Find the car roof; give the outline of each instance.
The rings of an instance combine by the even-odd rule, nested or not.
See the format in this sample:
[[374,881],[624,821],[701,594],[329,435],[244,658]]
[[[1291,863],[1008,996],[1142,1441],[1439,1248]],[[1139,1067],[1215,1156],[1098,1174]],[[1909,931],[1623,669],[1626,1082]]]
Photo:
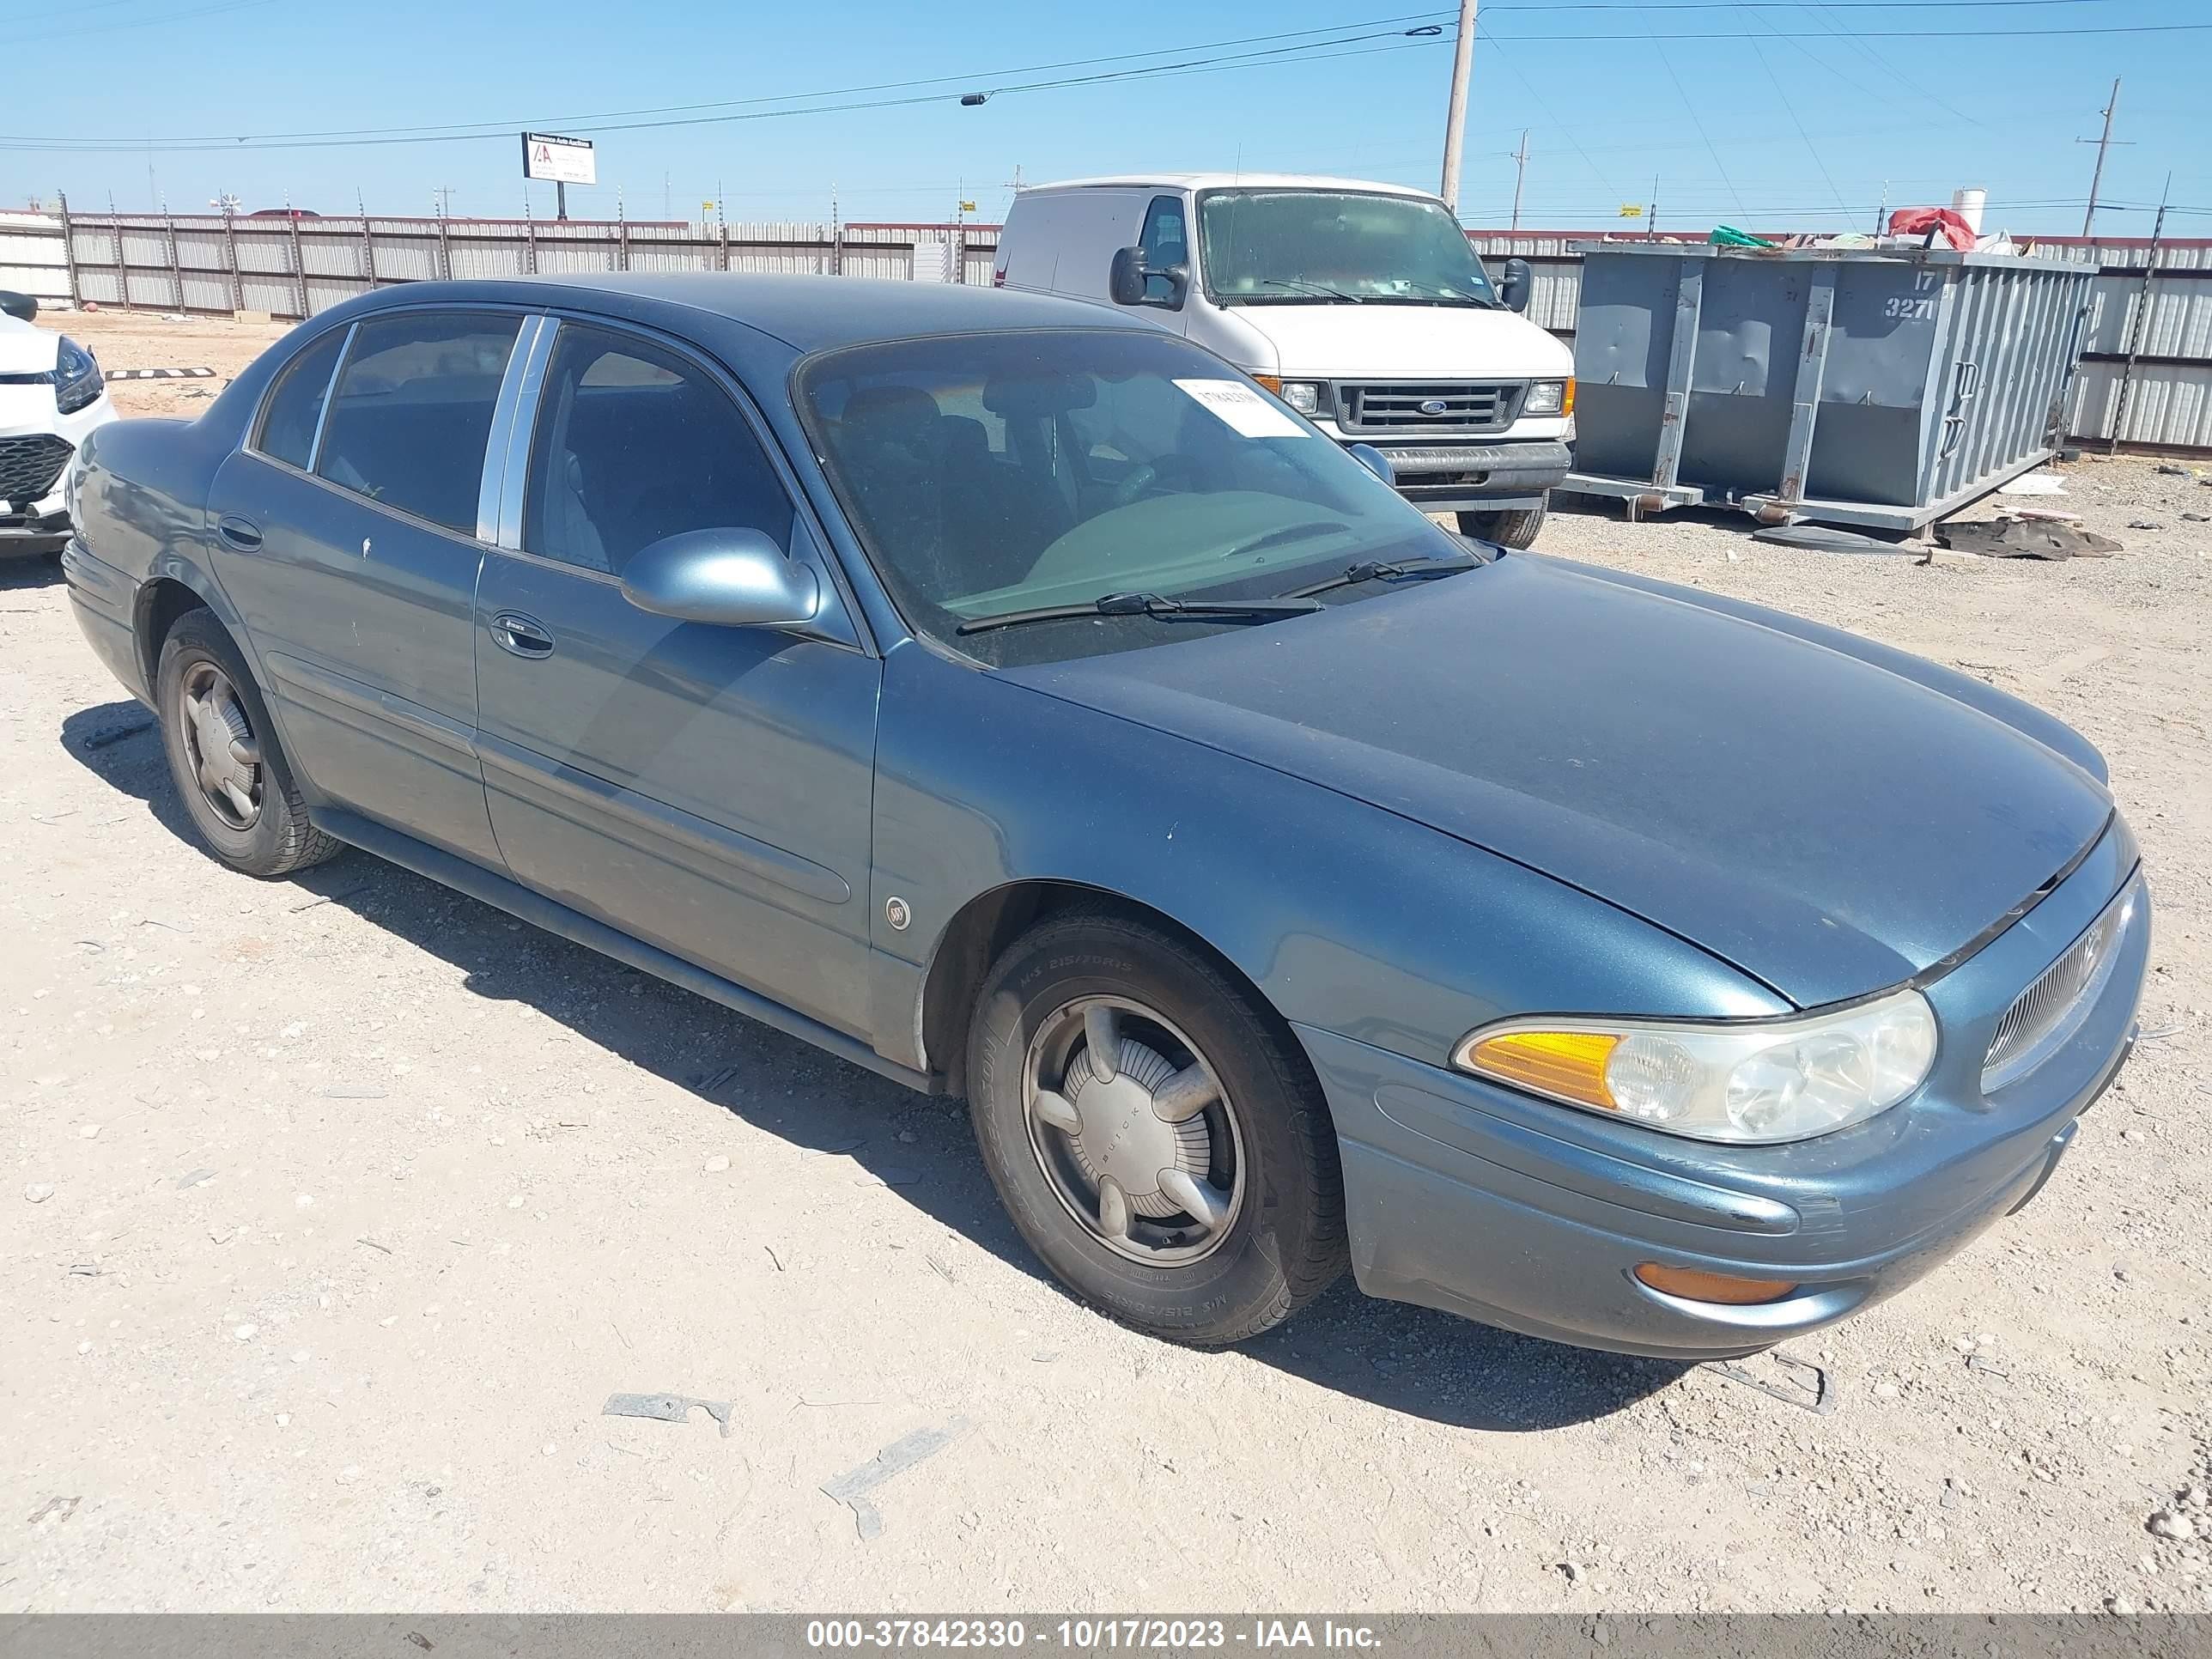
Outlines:
[[1109,187],[1129,187],[1198,191],[1219,188],[1311,189],[1385,194],[1433,200],[1426,191],[1400,185],[1322,175],[1240,171],[1140,173],[1071,179],[1025,187],[1023,195]]
[[[801,353],[907,337],[1025,328],[1149,328],[1151,322],[1093,302],[965,284],[832,276],[634,272],[574,274],[401,285],[379,291],[380,297],[398,303],[503,299],[527,303],[572,304],[617,315],[636,314],[641,306],[674,305],[720,317],[776,337]],[[586,295],[608,302],[594,306]]]

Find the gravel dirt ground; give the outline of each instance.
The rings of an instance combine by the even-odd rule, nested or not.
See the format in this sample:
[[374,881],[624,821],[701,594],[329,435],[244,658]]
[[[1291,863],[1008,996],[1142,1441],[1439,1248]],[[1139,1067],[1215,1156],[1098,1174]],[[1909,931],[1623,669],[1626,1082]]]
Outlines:
[[[2212,753],[2207,744],[2212,559],[2212,487],[2128,459],[2065,467],[2071,507],[2127,545],[2120,557],[2055,564],[1797,552],[1749,542],[1743,520],[1555,515],[1541,548],[1778,605],[1929,655],[2025,696],[2078,726],[2105,750],[2153,877],[2159,921],[2139,1054],[2042,1196],[1911,1291],[1741,1373],[1582,1354],[1337,1289],[1290,1326],[1240,1352],[1198,1354],[1154,1344],[1085,1312],[1041,1277],[1000,1213],[957,1103],[922,1098],[359,853],[273,885],[227,873],[191,842],[154,732],[82,643],[50,563],[0,566],[0,1097],[9,1169],[0,1193],[0,1609],[2212,1609],[2206,1122],[2212,1111]],[[281,330],[106,314],[46,319],[89,341],[108,367],[240,367]],[[880,1534],[822,1488],[926,1430],[951,1442],[868,1491]],[[609,1395],[666,1391],[730,1405],[729,1425],[602,1416]],[[120,386],[126,414],[195,413],[210,382]]]

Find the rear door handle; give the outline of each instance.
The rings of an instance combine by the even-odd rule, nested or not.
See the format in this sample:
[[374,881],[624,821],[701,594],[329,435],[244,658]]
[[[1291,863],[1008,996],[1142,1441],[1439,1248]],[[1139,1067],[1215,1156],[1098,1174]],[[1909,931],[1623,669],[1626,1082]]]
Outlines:
[[218,519],[216,525],[217,534],[223,542],[235,550],[250,552],[259,550],[263,544],[263,534],[252,522],[234,515],[223,515]]
[[501,612],[492,619],[490,629],[496,643],[513,654],[529,659],[538,659],[550,656],[555,649],[555,640],[543,627],[532,619],[519,613]]

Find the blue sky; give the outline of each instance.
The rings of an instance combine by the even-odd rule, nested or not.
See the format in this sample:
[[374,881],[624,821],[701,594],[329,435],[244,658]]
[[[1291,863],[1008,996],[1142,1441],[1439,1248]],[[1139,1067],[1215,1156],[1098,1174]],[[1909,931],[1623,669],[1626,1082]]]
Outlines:
[[[0,120],[0,206],[66,190],[79,206],[199,211],[224,190],[257,206],[427,214],[442,185],[457,216],[508,216],[524,207],[516,130],[586,131],[606,113],[753,99],[750,111],[787,106],[793,95],[948,76],[945,82],[816,101],[927,97],[899,106],[598,133],[600,186],[570,191],[572,215],[611,216],[696,218],[711,198],[731,220],[827,218],[833,197],[846,220],[939,220],[965,195],[988,220],[1003,214],[1011,183],[1147,167],[1328,171],[1435,187],[1450,63],[1451,10],[1405,0],[1278,0],[1271,6],[1130,0],[1110,5],[860,3],[717,6],[674,0],[586,4],[579,0],[91,0],[73,8],[0,0],[0,59],[12,64]],[[1878,203],[1942,202],[1962,183],[1990,190],[1991,229],[2078,232],[2101,109],[2115,75],[2125,79],[2104,194],[2118,204],[2154,204],[2170,167],[2177,204],[2212,210],[2212,149],[2204,118],[2212,32],[2118,33],[2212,21],[2203,0],[2032,0],[2018,4],[1686,5],[1683,0],[1486,0],[1474,74],[1461,212],[1471,225],[1506,223],[1522,130],[1529,130],[1523,226],[1589,228],[1657,191],[1663,228],[1870,226]],[[466,124],[492,127],[483,139],[291,148],[163,149],[179,140]],[[1256,50],[1277,53],[1260,64],[1025,92],[1010,83],[1146,67],[1131,59],[1024,75],[1033,66],[1159,49],[1158,64]],[[2212,210],[2178,215],[2169,234],[2212,235]],[[2100,230],[2147,234],[2148,213],[2116,210]],[[1301,30],[1328,33],[1194,52],[1182,49]],[[956,101],[968,88],[1000,89],[980,108]],[[550,186],[528,187],[533,211],[550,214]],[[1436,21],[1442,38],[1395,33]]]

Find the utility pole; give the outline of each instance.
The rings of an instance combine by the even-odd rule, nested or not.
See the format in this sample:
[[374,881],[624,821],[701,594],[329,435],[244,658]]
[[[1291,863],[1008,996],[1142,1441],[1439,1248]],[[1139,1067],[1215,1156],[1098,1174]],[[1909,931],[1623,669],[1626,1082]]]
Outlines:
[[447,185],[434,187],[434,193],[437,205],[437,216],[442,219],[450,216],[450,198],[458,187]]
[[[2096,143],[2097,157],[2081,234],[2086,238],[2093,234],[2094,218],[2097,209],[2103,170],[2108,149],[2115,141],[2112,138],[2112,125],[2118,99],[2121,80],[2116,76],[2108,106],[2103,110],[2104,124],[2100,137],[2094,140],[2077,138],[2076,143]],[[2125,143],[2132,141],[2118,141]]]
[[1519,148],[1512,155],[1516,164],[1516,177],[1510,228],[1517,233],[1526,167],[1528,158],[1528,131],[1523,130]]
[[1443,150],[1440,195],[1445,205],[1456,216],[1460,192],[1463,130],[1477,20],[1478,0],[1460,0],[1456,40]]
[[2172,173],[2168,172],[2145,262],[2142,285],[2130,323],[2127,356],[2118,390],[2108,453],[2117,453],[2123,438],[2132,382],[2152,301],[2152,283],[2160,263],[2171,191]]

